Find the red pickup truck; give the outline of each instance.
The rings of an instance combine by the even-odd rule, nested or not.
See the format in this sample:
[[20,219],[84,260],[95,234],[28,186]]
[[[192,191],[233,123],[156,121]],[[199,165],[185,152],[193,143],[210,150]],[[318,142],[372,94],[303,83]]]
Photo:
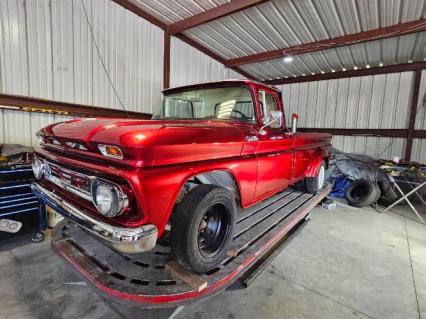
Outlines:
[[118,251],[128,254],[144,252],[153,248],[157,241],[168,234],[175,257],[182,264],[199,273],[205,272],[222,262],[232,238],[237,210],[253,205],[294,184],[300,189],[314,193],[324,187],[325,173],[331,150],[331,135],[296,132],[296,116],[290,129],[285,126],[281,93],[276,88],[248,80],[230,80],[175,88],[165,90],[162,109],[150,120],[93,118],[73,120],[48,126],[38,132],[41,146],[35,153],[33,168],[37,180],[32,186],[33,192],[45,203]]

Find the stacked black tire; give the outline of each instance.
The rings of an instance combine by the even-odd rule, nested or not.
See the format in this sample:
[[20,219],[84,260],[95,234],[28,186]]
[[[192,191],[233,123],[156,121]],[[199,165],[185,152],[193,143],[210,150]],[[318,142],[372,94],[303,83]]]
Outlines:
[[346,191],[346,198],[349,204],[356,207],[364,207],[372,205],[378,203],[382,205],[387,206],[394,202],[399,198],[394,188],[388,179],[386,177],[380,181],[376,183],[371,181],[362,179],[353,181]]
[[364,207],[369,206],[376,203],[380,196],[380,190],[377,184],[368,180],[360,179],[361,180],[356,180],[352,182],[346,191],[346,198],[349,204],[356,207]]

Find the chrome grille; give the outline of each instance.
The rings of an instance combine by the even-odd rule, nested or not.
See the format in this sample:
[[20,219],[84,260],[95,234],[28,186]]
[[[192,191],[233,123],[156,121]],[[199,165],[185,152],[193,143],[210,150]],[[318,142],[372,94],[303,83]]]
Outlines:
[[70,192],[88,201],[92,201],[91,190],[91,186],[92,178],[90,177],[72,170],[66,169],[58,165],[45,161],[44,174],[45,178],[49,181],[60,187],[65,189]]

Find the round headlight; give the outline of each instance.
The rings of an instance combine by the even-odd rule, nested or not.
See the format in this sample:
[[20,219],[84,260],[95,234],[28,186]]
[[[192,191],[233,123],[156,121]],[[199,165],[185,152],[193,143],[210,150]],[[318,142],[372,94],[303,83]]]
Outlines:
[[35,158],[33,161],[32,165],[33,173],[36,179],[40,179],[42,177],[43,173],[44,166],[43,162],[39,159]]
[[121,193],[116,186],[104,182],[98,181],[94,181],[92,187],[92,192],[93,202],[99,212],[103,215],[109,217],[113,217],[118,215],[124,206],[124,201],[123,197]]

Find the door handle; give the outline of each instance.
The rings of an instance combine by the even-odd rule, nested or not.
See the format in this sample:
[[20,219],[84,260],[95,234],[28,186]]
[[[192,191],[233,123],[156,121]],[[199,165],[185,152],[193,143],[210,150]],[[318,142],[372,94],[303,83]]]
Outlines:
[[250,136],[246,136],[245,139],[247,142],[256,142],[258,141],[258,137],[254,135],[248,135]]

